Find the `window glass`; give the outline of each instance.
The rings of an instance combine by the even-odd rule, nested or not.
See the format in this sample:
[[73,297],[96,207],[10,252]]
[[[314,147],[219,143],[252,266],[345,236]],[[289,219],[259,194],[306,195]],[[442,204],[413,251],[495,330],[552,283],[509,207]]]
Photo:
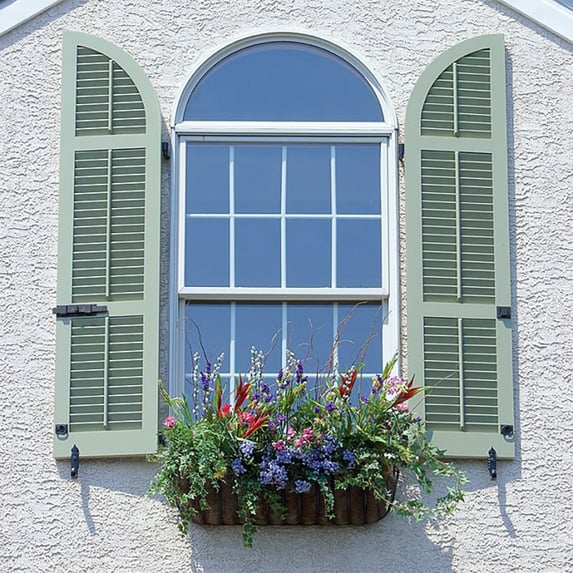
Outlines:
[[230,255],[229,250],[229,222],[225,219],[217,219],[205,218],[201,219],[187,218],[186,237],[185,284],[191,286],[229,286]]
[[381,176],[380,165],[380,145],[336,145],[336,211],[340,214],[381,214],[380,206],[381,202],[380,180]]
[[381,229],[379,219],[342,219],[337,221],[337,287],[358,288],[381,287],[381,241],[380,237]]
[[372,89],[354,69],[340,58],[323,49],[295,42],[275,42],[248,47],[234,53],[221,61],[202,77],[189,98],[184,114],[184,120],[287,121],[383,121],[380,105]]
[[225,146],[201,145],[188,144],[186,152],[186,213],[227,213],[229,209],[229,148]]
[[331,146],[319,145],[313,146],[288,146],[286,155],[287,161],[286,184],[286,207],[287,213],[331,213],[330,147]]
[[241,145],[234,147],[234,179],[235,213],[280,213],[281,205],[281,169],[282,163],[280,146],[266,147]]

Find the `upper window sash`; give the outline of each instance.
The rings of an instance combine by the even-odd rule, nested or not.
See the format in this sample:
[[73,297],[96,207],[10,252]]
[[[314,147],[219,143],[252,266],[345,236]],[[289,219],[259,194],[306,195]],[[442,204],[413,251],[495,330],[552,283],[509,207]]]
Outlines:
[[[186,251],[185,244],[186,223],[185,193],[187,173],[186,154],[186,144],[199,140],[203,142],[248,143],[256,143],[259,138],[230,136],[219,136],[203,137],[183,136],[176,139],[179,143],[177,157],[179,175],[178,188],[178,234],[176,251],[180,254],[177,258],[177,292],[180,298],[203,300],[214,299],[252,299],[263,298],[267,300],[281,300],[301,298],[312,300],[360,299],[378,300],[387,298],[390,290],[390,276],[392,271],[391,248],[390,242],[392,236],[391,223],[388,219],[391,201],[389,190],[392,186],[394,174],[388,160],[391,137],[382,137],[370,138],[366,137],[336,138],[326,136],[315,139],[325,146],[339,141],[343,143],[378,143],[380,150],[380,216],[382,221],[380,243],[381,253],[380,268],[382,276],[381,285],[363,288],[331,287],[326,286],[297,288],[293,286],[252,287],[244,286],[189,286],[185,284],[186,260],[184,255]],[[312,139],[292,136],[279,138],[276,142],[285,145],[295,142],[311,143]],[[276,138],[262,137],[260,141],[271,143]],[[322,217],[331,218],[335,216],[330,213]]]

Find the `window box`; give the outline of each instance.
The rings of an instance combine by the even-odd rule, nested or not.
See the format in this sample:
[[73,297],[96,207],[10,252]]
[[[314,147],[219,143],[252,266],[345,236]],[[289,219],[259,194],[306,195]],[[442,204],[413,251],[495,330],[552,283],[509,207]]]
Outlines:
[[[277,525],[363,525],[375,523],[386,516],[394,499],[398,482],[399,472],[397,468],[392,468],[384,477],[387,489],[390,496],[388,502],[382,499],[377,499],[372,491],[356,487],[345,489],[336,489],[336,480],[331,480],[330,486],[334,499],[333,515],[329,518],[324,497],[315,483],[308,492],[299,494],[292,490],[283,491],[280,496],[285,515],[278,515],[267,501],[260,498],[254,520],[256,526]],[[197,512],[192,519],[193,523],[203,525],[240,525],[245,522],[238,514],[238,497],[233,491],[233,476],[229,473],[219,484],[219,490],[209,484],[207,497],[208,509],[202,509],[197,501],[192,505]],[[188,493],[189,483],[182,479],[181,484],[182,492]]]

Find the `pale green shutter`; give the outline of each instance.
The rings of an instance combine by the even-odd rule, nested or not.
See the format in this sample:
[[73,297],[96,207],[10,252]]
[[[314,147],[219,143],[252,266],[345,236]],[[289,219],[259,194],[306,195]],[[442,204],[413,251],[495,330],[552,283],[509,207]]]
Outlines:
[[71,315],[57,318],[57,334],[54,457],[69,457],[72,446],[76,444],[82,457],[147,454],[156,449],[157,420],[159,278],[160,150],[161,121],[159,106],[149,81],[134,61],[120,49],[100,39],[84,34],[68,32],[63,37],[61,166],[57,306]]
[[418,383],[429,387],[419,407],[434,442],[451,456],[486,457],[490,447],[494,446],[499,457],[514,457],[514,437],[509,434],[513,426],[512,340],[511,319],[497,317],[511,306],[508,227],[507,156],[505,76],[505,55],[502,35],[491,35],[468,40],[447,51],[428,67],[415,86],[407,110],[405,138],[406,152],[407,319],[408,364]]

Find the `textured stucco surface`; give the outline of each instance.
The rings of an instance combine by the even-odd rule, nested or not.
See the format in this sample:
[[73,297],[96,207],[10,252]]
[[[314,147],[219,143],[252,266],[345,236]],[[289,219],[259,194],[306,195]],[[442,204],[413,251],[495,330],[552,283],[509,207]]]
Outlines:
[[[569,528],[573,518],[573,388],[573,260],[572,47],[491,0],[408,0],[226,0],[67,0],[0,39],[0,381],[2,388],[0,410],[0,571],[99,571],[310,572],[400,572],[573,571],[573,543]],[[149,76],[158,93],[166,123],[189,70],[216,47],[238,36],[265,30],[302,30],[344,45],[363,61],[386,86],[401,125],[414,82],[429,61],[460,40],[486,33],[504,32],[509,56],[510,126],[510,202],[515,358],[515,402],[518,443],[516,461],[499,463],[498,482],[490,482],[483,462],[462,462],[470,478],[467,499],[458,515],[439,527],[407,523],[392,515],[373,527],[344,529],[284,528],[261,530],[253,550],[243,550],[237,529],[193,527],[187,540],[177,536],[175,513],[158,500],[144,497],[155,467],[140,460],[83,461],[79,482],[69,481],[69,464],[55,462],[51,456],[55,329],[50,309],[54,304],[56,288],[61,39],[63,29],[85,31],[112,41],[133,55]],[[168,206],[169,174],[164,172],[164,207]]]

